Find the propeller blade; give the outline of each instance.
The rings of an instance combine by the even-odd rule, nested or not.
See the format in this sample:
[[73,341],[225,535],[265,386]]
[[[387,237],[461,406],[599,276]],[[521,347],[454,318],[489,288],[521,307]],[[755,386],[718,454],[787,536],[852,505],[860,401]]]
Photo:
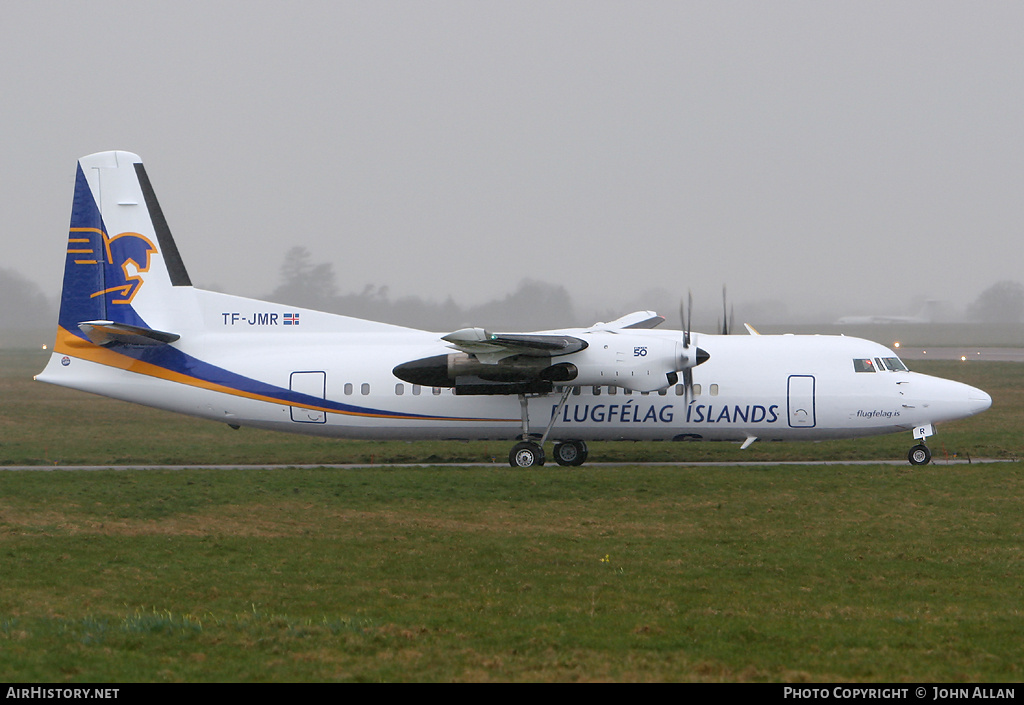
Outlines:
[[688,348],[690,344],[691,337],[690,330],[690,325],[692,321],[692,310],[693,302],[692,291],[688,291],[688,297],[687,308],[684,310],[682,301],[680,304],[680,313],[683,331],[683,338],[684,346]]
[[721,321],[721,335],[729,335],[730,331],[729,319],[728,315],[727,294],[726,286],[724,284],[722,288],[722,293],[723,315]]
[[723,307],[722,316],[719,320],[719,329],[722,335],[731,335],[734,328],[735,315],[734,314],[734,306],[729,303],[727,297],[727,290],[725,285],[723,285],[722,292],[722,297]]
[[[688,356],[690,351],[691,343],[691,336],[690,325],[692,321],[692,313],[693,299],[692,290],[688,292],[688,299],[685,309],[682,300],[680,303],[680,314],[683,331],[683,340],[684,350]],[[691,367],[692,363],[682,369],[683,376],[684,394],[684,405],[688,404],[693,390],[693,379]]]

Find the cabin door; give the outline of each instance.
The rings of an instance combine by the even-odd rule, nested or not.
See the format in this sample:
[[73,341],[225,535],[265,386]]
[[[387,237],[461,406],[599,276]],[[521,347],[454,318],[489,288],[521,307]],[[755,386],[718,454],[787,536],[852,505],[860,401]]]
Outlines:
[[[326,373],[322,371],[303,371],[301,372],[293,372],[290,377],[290,390],[321,400],[325,398],[326,380]],[[300,406],[290,406],[291,420],[300,423],[326,423],[326,413],[318,409],[307,408]]]
[[812,428],[816,425],[815,406],[815,377],[808,375],[791,375],[788,380],[788,423],[791,428]]

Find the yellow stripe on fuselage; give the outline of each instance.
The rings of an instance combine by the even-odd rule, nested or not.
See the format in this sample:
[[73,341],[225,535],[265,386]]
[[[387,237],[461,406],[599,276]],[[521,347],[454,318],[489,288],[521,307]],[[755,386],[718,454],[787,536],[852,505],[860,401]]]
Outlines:
[[121,354],[113,350],[95,344],[72,334],[59,326],[54,349],[55,352],[72,356],[94,363],[149,377],[238,397],[297,408],[314,410],[329,413],[360,417],[410,420],[476,422],[515,422],[519,419],[502,419],[420,416],[339,410],[335,408],[294,403],[280,398],[249,392],[177,372]]

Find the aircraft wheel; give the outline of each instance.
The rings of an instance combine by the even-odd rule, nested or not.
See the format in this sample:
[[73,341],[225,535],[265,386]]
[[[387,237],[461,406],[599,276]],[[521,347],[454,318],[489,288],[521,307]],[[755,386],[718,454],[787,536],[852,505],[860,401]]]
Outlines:
[[526,468],[539,466],[543,466],[545,461],[545,457],[543,449],[540,445],[530,441],[525,441],[517,444],[512,448],[509,454],[509,462],[511,467],[516,468]]
[[562,466],[580,466],[585,462],[588,456],[588,450],[585,442],[581,441],[568,441],[555,443],[554,448],[554,457],[557,463]]
[[931,453],[928,447],[923,444],[918,444],[911,448],[908,455],[909,462],[913,465],[925,465],[929,463],[931,459]]

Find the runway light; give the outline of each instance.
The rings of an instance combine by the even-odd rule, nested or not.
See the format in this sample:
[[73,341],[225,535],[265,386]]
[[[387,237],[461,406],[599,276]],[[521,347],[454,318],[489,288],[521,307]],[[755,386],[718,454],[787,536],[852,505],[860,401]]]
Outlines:
[[960,360],[965,362],[967,358],[966,356],[961,356]]
[[897,340],[894,344],[894,348],[897,348],[897,350],[900,346],[900,342],[898,341]]

